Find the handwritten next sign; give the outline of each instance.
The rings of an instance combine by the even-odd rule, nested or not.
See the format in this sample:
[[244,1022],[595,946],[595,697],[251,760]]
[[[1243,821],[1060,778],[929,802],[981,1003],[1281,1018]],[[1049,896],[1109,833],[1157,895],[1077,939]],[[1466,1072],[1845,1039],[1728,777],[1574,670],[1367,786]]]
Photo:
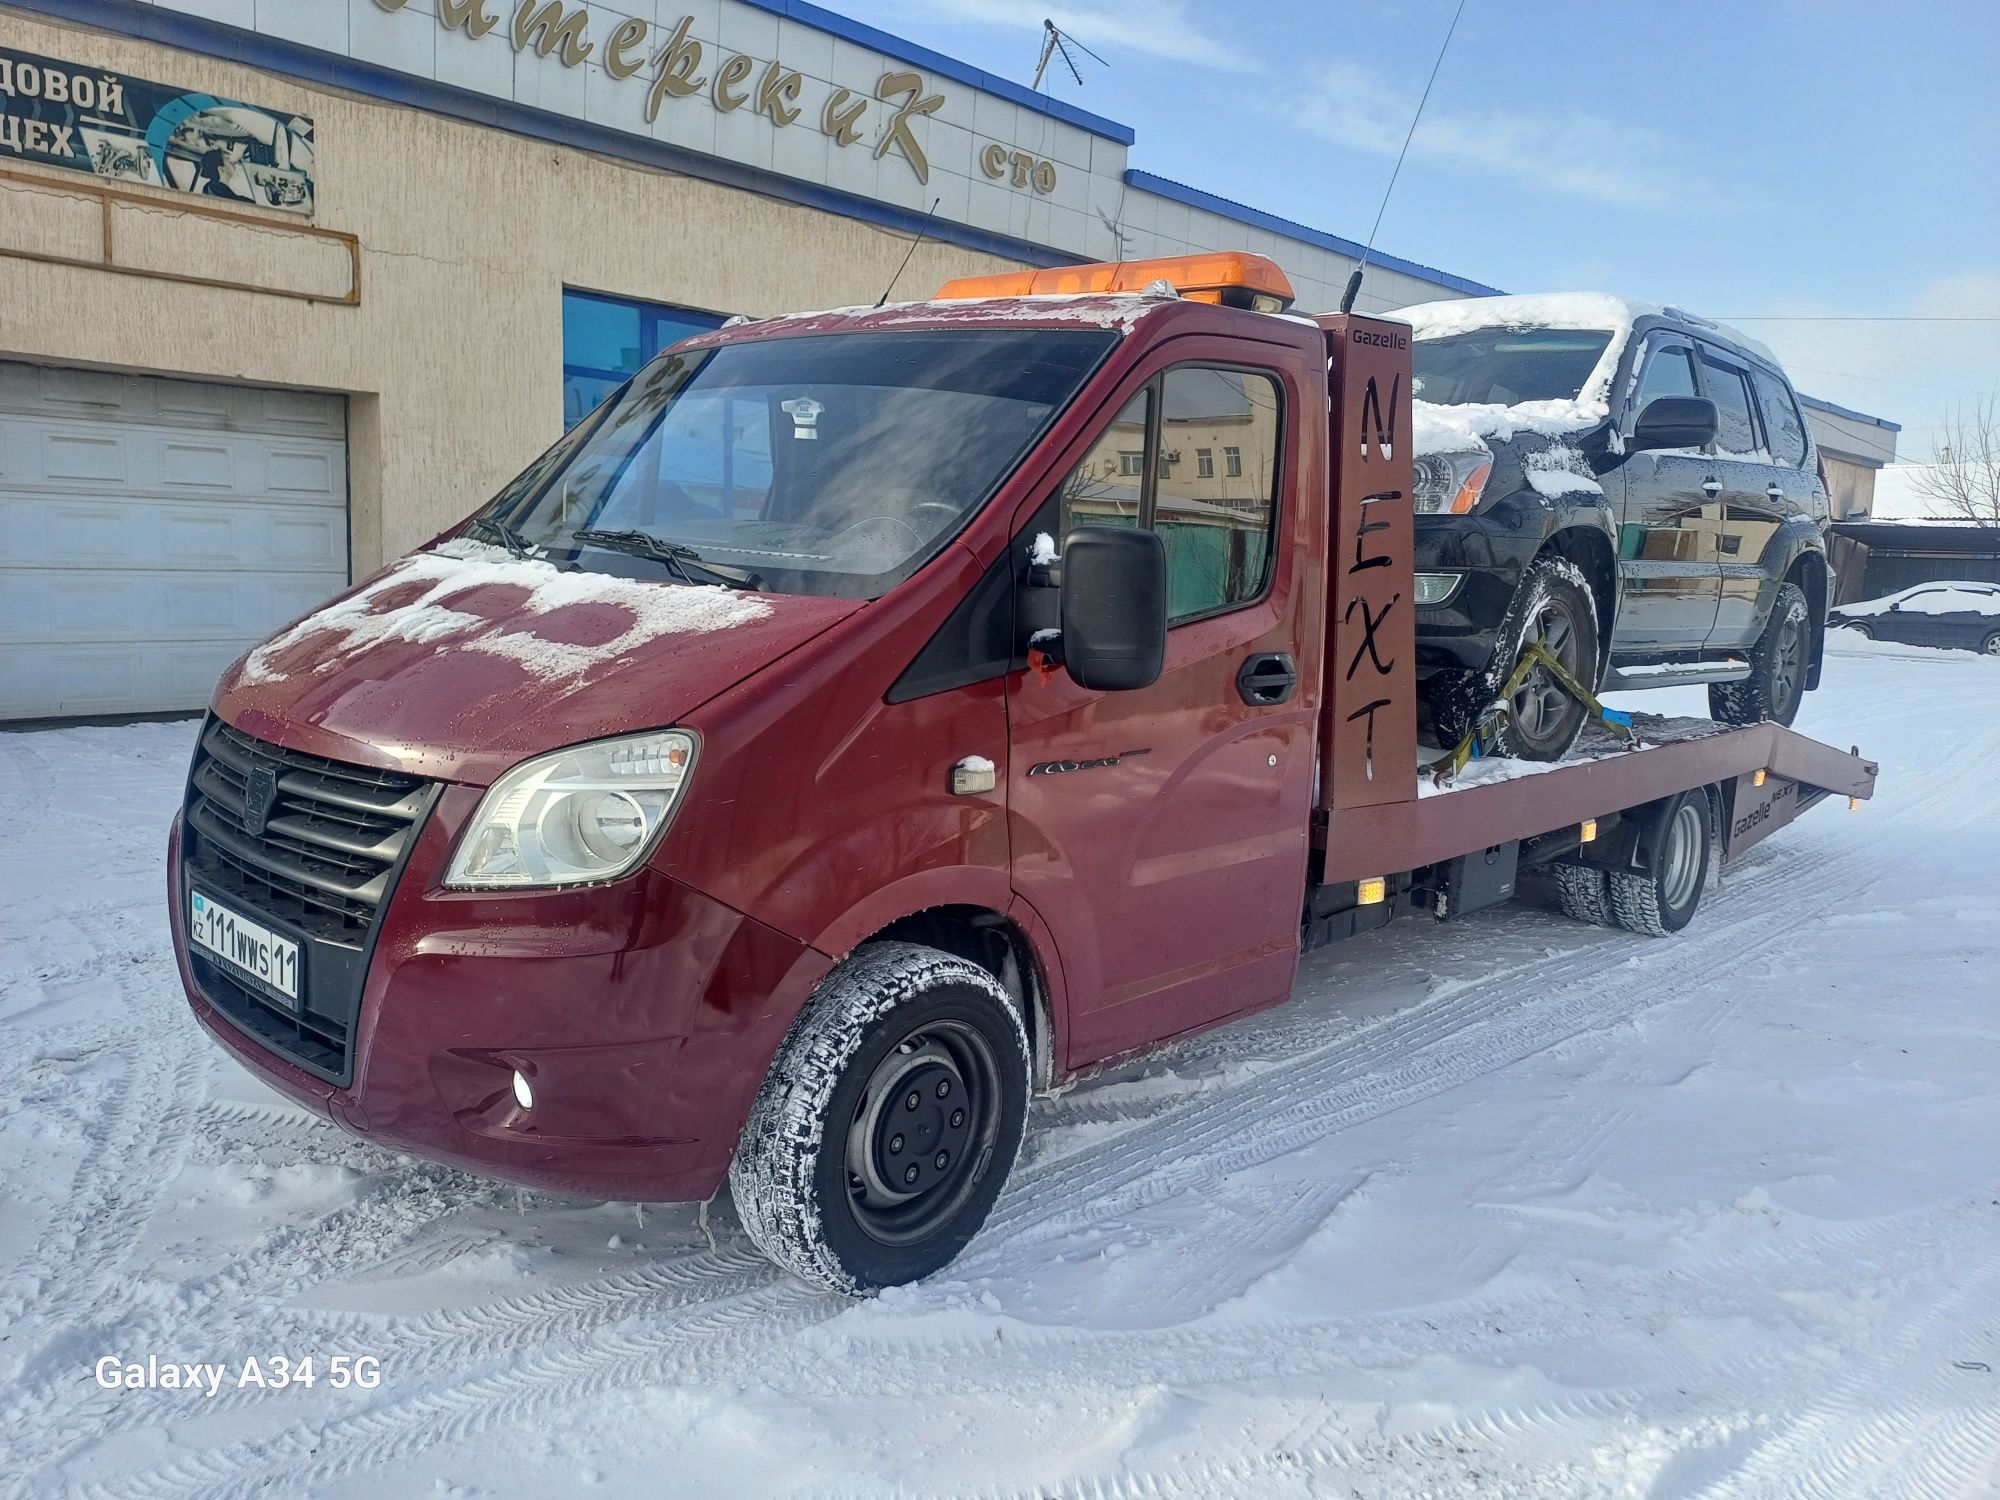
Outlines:
[[[808,99],[804,75],[775,59],[761,62],[749,54],[710,49],[690,34],[693,16],[682,16],[673,27],[625,17],[604,36],[593,35],[589,9],[555,0],[437,0],[437,25],[477,40],[508,24],[505,35],[518,53],[530,50],[574,68],[595,57],[612,80],[637,79],[648,88],[643,113],[650,124],[669,102],[703,96],[723,114],[745,109],[768,118],[774,129],[790,127],[804,119],[813,123],[839,147],[852,147],[873,129],[875,160],[894,154],[906,161],[920,182],[929,183],[930,165],[912,122],[936,113],[947,101],[915,71],[890,69],[877,80],[873,97],[836,86],[821,99]],[[1019,184],[1047,194],[1055,189],[1054,165],[1025,158],[1025,170],[998,147],[989,147],[980,164],[990,178],[1012,173]],[[402,11],[409,0],[374,0],[384,11]]]

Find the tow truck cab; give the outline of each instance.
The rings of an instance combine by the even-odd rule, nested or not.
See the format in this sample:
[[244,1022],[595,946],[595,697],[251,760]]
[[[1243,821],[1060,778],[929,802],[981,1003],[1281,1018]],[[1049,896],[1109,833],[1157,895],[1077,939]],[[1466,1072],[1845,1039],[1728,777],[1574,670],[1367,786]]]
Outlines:
[[[947,287],[934,302],[741,323],[672,347],[473,519],[252,651],[219,684],[169,850],[172,932],[192,1010],[226,1048],[287,1095],[366,1138],[527,1185],[629,1200],[706,1200],[730,1177],[746,1229],[774,1257],[812,1280],[849,1290],[921,1276],[950,1258],[984,1219],[1018,1147],[1029,1090],[1286,998],[1302,949],[1422,900],[1427,877],[1397,849],[1452,841],[1418,803],[1410,564],[1408,329],[1389,320],[1282,316],[1291,291],[1269,261],[1234,255],[1050,271]],[[1548,833],[1576,810],[1514,831],[1497,800],[1450,854]],[[1642,779],[1593,810],[1608,816],[1663,794]]]

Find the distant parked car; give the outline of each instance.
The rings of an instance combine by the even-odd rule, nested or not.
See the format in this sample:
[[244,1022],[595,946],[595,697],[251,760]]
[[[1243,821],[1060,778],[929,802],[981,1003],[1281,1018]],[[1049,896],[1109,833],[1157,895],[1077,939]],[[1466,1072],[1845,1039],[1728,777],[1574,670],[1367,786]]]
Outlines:
[[1969,581],[1941,581],[1914,586],[1877,599],[1840,605],[1829,612],[1828,624],[1849,629],[1868,638],[1944,648],[1960,648],[2000,656],[2000,583]]

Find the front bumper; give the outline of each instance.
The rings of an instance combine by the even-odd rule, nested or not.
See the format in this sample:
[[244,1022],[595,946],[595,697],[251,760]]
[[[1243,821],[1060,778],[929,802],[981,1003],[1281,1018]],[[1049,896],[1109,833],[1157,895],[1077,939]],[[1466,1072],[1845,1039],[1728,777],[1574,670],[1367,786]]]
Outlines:
[[1543,537],[1526,531],[1504,515],[1419,515],[1415,518],[1413,555],[1416,571],[1459,575],[1459,585],[1442,605],[1416,609],[1416,663],[1419,677],[1444,669],[1483,670],[1490,662],[1503,618],[1511,602],[1521,573],[1538,553]]
[[[283,1094],[368,1140],[523,1185],[608,1198],[649,1201],[705,1200],[720,1185],[759,1085],[790,1023],[832,960],[650,868],[609,884],[562,891],[500,893],[444,891],[435,885],[459,831],[478,805],[479,789],[447,785],[437,800],[386,910],[369,959],[352,1041],[352,1083],[344,1087],[301,1069],[209,1001],[188,958],[179,820],[169,841],[171,928],[181,978],[195,1016],[232,1054]],[[533,1082],[534,1108],[522,1110],[511,1089],[517,1069]]]

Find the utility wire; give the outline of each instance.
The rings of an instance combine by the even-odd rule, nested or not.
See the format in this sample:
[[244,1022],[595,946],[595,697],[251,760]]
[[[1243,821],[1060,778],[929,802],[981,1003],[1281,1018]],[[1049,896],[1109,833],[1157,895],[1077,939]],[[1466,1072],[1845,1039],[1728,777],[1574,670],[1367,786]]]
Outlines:
[[1465,5],[1465,0],[1458,0],[1453,16],[1437,55],[1379,205],[1377,215],[1362,253],[1347,283],[1340,306],[1342,315],[1351,312],[1378,232],[1397,179]]

